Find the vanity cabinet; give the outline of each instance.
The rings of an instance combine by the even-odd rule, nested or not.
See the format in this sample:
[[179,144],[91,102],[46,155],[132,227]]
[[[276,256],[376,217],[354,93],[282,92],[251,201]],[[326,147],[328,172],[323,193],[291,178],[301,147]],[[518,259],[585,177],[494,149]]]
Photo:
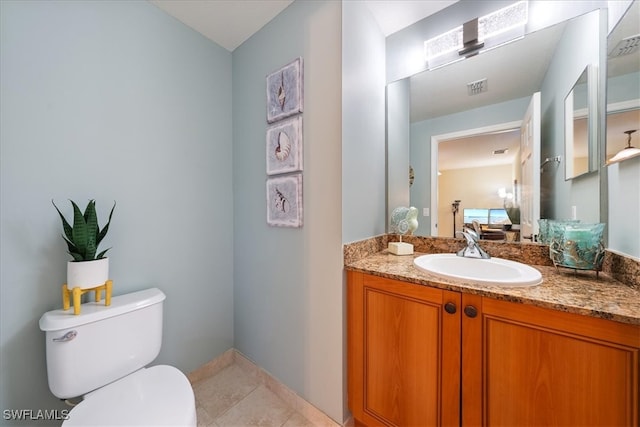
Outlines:
[[437,289],[357,272],[349,271],[347,297],[348,347],[348,396],[349,406],[357,425],[375,426],[498,425],[638,425],[640,350],[640,327],[611,321],[464,293]]
[[400,426],[457,425],[460,418],[460,381],[461,365],[460,350],[461,316],[448,314],[443,307],[448,303],[452,303],[447,307],[460,306],[460,294],[349,271],[347,300],[348,308],[348,397],[350,409],[356,421],[362,425],[373,426],[383,425]]

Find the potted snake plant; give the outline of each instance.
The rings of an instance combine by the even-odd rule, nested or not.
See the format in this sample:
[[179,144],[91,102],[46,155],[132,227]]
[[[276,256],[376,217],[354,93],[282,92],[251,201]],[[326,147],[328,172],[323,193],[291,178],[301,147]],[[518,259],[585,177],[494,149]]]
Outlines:
[[101,230],[98,223],[94,199],[89,201],[83,213],[75,202],[71,200],[74,213],[72,226],[67,220],[52,200],[53,204],[61,218],[64,233],[62,236],[67,245],[68,252],[74,259],[67,263],[67,287],[71,289],[78,287],[86,289],[103,285],[109,278],[109,260],[105,255],[109,248],[97,253],[99,245],[108,232],[110,223],[115,207],[115,201],[106,224]]

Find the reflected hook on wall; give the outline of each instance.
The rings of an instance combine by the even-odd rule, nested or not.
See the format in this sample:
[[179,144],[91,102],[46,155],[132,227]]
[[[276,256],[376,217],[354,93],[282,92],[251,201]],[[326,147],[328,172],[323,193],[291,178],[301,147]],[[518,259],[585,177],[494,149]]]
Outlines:
[[551,162],[556,162],[559,164],[561,163],[562,157],[562,156],[557,155],[559,156],[551,157],[547,157],[543,162],[540,167],[540,173],[543,173],[544,167],[547,164]]

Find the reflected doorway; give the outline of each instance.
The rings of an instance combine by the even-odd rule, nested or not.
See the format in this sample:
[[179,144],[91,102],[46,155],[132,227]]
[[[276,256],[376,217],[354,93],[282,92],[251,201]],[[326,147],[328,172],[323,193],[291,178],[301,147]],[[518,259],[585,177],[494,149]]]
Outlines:
[[[514,172],[514,182],[520,183],[520,190],[514,184],[513,193],[513,201],[517,209],[520,240],[525,239],[534,241],[538,226],[537,222],[540,214],[540,141],[541,116],[540,111],[540,92],[536,92],[532,96],[528,107],[524,115],[523,120],[488,126],[482,128],[460,131],[448,134],[432,136],[431,141],[431,204],[433,212],[431,226],[431,235],[439,236],[439,230],[446,227],[438,227],[440,215],[438,200],[439,196],[438,185],[440,180],[438,175],[440,166],[438,154],[440,143],[478,135],[498,135],[504,132],[520,128],[520,141],[518,157],[518,172]],[[482,179],[482,177],[469,177],[468,182]],[[451,229],[454,236],[456,229],[452,219]],[[472,157],[467,153],[460,153],[459,157]],[[463,204],[461,199],[455,199],[460,201],[459,207]],[[506,193],[506,189],[500,193]]]
[[[502,131],[480,134],[453,140],[441,141],[438,147],[438,210],[439,218],[438,237],[452,237],[455,231],[462,230],[465,223],[464,214],[470,210],[482,209],[486,211],[503,208],[507,205],[512,204],[517,193],[516,183],[520,181],[519,153],[520,137],[520,128]],[[479,220],[481,225],[497,228],[501,225],[488,217]],[[451,205],[456,200],[460,200],[458,213],[454,216]]]
[[[456,231],[461,231],[464,224],[464,209],[487,209],[503,208],[510,198],[517,203],[518,189],[514,183],[520,182],[521,171],[520,162],[521,120],[475,129],[471,129],[432,137],[432,171],[438,171],[432,174],[432,189],[431,193],[433,212],[431,235],[441,237],[453,237]],[[454,223],[453,204],[456,200],[460,200]]]

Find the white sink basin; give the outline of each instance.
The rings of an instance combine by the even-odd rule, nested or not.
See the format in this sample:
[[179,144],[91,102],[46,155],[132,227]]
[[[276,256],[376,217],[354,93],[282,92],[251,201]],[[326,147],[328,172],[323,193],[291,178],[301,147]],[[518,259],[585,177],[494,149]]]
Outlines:
[[542,277],[540,272],[531,266],[517,262],[498,258],[480,259],[460,257],[455,254],[431,254],[420,256],[414,259],[414,263],[417,268],[440,277],[467,283],[496,285],[508,287],[533,286],[542,284]]

